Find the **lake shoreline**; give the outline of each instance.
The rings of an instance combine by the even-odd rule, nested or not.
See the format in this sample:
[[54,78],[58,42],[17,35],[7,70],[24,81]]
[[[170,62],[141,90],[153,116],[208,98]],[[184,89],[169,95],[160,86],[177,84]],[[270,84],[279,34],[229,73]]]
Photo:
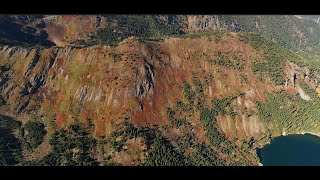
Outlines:
[[272,137],[270,141],[257,148],[256,147],[257,156],[259,157],[258,166],[264,166],[260,160],[259,153],[258,155],[258,150],[263,148],[264,147],[269,144],[271,144],[272,140],[275,138],[283,136],[286,137],[284,136],[295,135],[304,135],[308,134],[316,136],[320,138],[320,133],[316,134],[318,133],[308,132],[303,132],[293,133],[289,133],[287,134],[284,130],[280,135]]
[[[277,160],[283,159],[282,157],[286,157],[286,152],[284,155],[283,151],[290,152],[300,153],[303,152],[299,147],[295,147],[291,145],[289,146],[287,145],[294,143],[292,142],[297,143],[295,138],[294,136],[288,139],[286,138],[280,138],[275,141],[273,140],[280,137],[284,137],[294,135],[310,135],[304,137],[296,136],[300,139],[304,139],[303,141],[299,140],[298,143],[304,143],[304,147],[308,147],[310,153],[313,153],[315,147],[319,150],[319,145],[318,147],[313,145],[315,143],[311,144],[307,142],[311,139],[319,141],[320,135],[319,133],[309,132],[307,132],[287,133],[283,131],[281,134],[278,134],[270,139],[271,140],[267,142],[262,145],[262,144],[258,147],[256,149],[257,156],[259,157],[258,166],[264,166],[264,164],[260,161],[263,159],[267,159],[269,160],[263,162],[273,166],[280,162]],[[308,164],[310,160],[311,160],[310,163],[313,164],[315,163],[312,161],[314,160],[301,158],[295,160],[295,164],[292,165],[294,165],[297,163],[304,163]],[[273,144],[273,146],[263,150],[264,151],[263,155],[260,153],[262,149],[266,147],[269,144]],[[316,165],[320,164],[320,160],[319,159],[317,163],[316,161]],[[278,152],[279,151],[280,153],[280,157],[278,153],[274,154],[274,152]],[[283,145],[284,142],[289,144],[284,146]],[[290,161],[286,162],[287,161],[282,161],[288,163],[290,166]],[[306,158],[310,158],[311,157],[306,156]],[[291,158],[295,159],[296,158],[291,157]],[[291,148],[287,148],[291,146]],[[281,142],[280,144],[278,143]],[[293,151],[291,150],[294,149]],[[282,152],[282,156],[281,155]]]

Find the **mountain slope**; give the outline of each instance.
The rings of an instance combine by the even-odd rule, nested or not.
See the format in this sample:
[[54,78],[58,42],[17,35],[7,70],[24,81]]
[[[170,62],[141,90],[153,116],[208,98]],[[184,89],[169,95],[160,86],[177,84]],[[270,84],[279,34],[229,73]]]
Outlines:
[[[259,165],[259,160],[256,153],[256,149],[282,133],[295,133],[310,132],[316,134],[320,132],[317,114],[319,75],[317,67],[305,59],[254,33],[232,33],[212,32],[205,34],[195,34],[181,38],[167,38],[161,41],[154,41],[132,38],[128,38],[113,47],[100,45],[82,48],[72,47],[28,48],[2,46],[0,51],[1,67],[0,93],[4,102],[0,109],[1,114],[10,116],[24,123],[35,119],[44,123],[48,132],[45,140],[46,146],[39,146],[38,152],[42,152],[41,148],[52,149],[48,154],[41,155],[44,159],[38,162],[40,156],[33,152],[25,152],[34,156],[29,163],[37,164],[66,165],[75,163],[84,164],[78,159],[71,158],[84,151],[102,164],[111,165],[119,164],[126,165]],[[93,125],[83,131],[85,135],[97,139],[90,149],[79,149],[81,142],[92,140],[78,138],[80,144],[70,144],[71,150],[65,149],[66,145],[59,144],[60,140],[51,139],[66,137],[65,132],[74,132],[77,121]],[[292,118],[286,119],[292,114]]]

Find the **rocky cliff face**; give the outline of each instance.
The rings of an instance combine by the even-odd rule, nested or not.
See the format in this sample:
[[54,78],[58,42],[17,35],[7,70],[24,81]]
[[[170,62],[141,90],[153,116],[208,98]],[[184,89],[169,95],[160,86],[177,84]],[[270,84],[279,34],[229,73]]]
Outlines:
[[313,68],[307,67],[301,67],[294,63],[289,61],[288,60],[285,64],[284,73],[286,80],[284,87],[284,89],[289,90],[293,90],[299,93],[300,96],[305,100],[310,100],[311,98],[306,94],[304,92],[300,87],[299,84],[302,82],[306,82],[309,86],[311,88],[315,91],[318,91],[319,87],[319,84],[320,76],[317,70]]
[[235,32],[240,31],[241,27],[239,23],[236,21],[232,22],[231,24],[227,24],[227,22],[222,19],[221,20],[221,15],[220,17],[216,15],[189,15],[188,18],[188,31],[190,32],[194,32],[208,30],[230,31],[231,31]]

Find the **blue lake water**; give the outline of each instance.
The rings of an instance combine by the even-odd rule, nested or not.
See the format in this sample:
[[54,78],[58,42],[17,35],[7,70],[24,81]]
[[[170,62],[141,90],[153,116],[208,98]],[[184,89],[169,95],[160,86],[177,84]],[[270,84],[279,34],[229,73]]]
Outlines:
[[293,135],[283,136],[277,137],[272,140],[270,144],[265,145],[263,148],[258,150],[258,154],[261,163],[265,166],[320,166],[320,137],[309,134],[305,134],[303,135]]

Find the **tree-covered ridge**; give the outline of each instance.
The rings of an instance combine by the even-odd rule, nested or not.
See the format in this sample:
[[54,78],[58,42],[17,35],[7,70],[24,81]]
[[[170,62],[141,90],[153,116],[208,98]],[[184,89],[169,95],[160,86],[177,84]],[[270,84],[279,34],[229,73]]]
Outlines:
[[223,15],[218,17],[228,25],[235,23],[238,25],[238,28],[233,30],[244,32],[255,32],[263,34],[266,37],[276,43],[284,47],[291,49],[302,49],[318,47],[319,43],[320,26],[315,22],[311,20],[307,19],[300,19],[294,16],[284,15],[265,15],[247,16]]
[[95,44],[97,43],[102,44],[115,45],[127,38],[131,36],[134,36],[138,38],[149,39],[158,39],[166,36],[179,35],[184,34],[183,28],[186,22],[186,16],[168,15],[162,15],[164,16],[156,15],[105,15],[106,18],[109,25],[107,28],[98,30],[96,35],[91,36],[91,41],[86,44]]

